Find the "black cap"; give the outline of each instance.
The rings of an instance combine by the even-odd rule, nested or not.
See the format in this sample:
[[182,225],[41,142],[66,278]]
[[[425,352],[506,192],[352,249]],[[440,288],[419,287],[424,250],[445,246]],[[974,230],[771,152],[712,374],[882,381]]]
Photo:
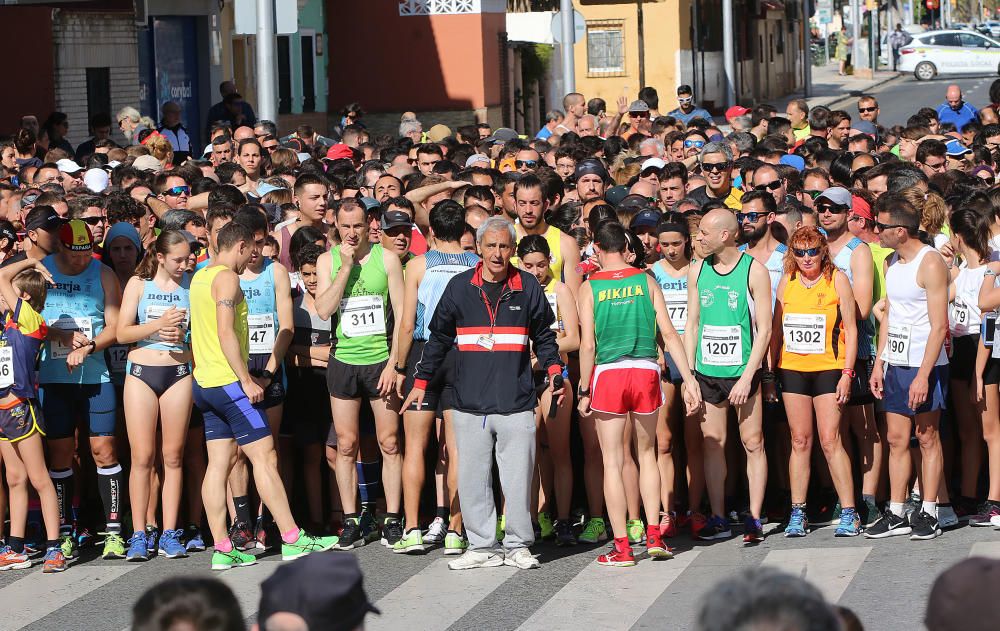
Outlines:
[[261,584],[261,595],[257,617],[262,629],[271,615],[281,612],[293,613],[303,618],[309,629],[322,629],[326,631],[350,631],[360,626],[368,613],[381,613],[369,601],[363,586],[363,578],[357,559],[352,555],[345,555],[327,551],[312,554],[281,566]]
[[25,221],[25,230],[39,230],[54,231],[58,229],[67,221],[58,215],[52,207],[43,205],[33,208],[27,215]]
[[501,127],[496,130],[488,137],[483,141],[489,143],[506,143],[519,137],[518,133],[514,130],[509,128]]
[[607,171],[603,164],[597,158],[587,158],[577,163],[574,173],[575,180],[578,182],[584,176],[590,174],[595,174],[605,181],[609,180]]
[[412,228],[413,222],[408,214],[402,211],[395,210],[393,211],[388,211],[382,214],[380,224],[380,229],[384,231],[399,227],[405,227]]
[[662,219],[662,214],[656,210],[647,208],[639,212],[630,222],[629,228],[633,230],[637,228],[656,228]]

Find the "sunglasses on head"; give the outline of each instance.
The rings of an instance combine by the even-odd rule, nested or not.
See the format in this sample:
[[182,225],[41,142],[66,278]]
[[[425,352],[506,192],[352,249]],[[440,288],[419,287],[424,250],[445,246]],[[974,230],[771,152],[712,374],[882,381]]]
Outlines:
[[776,180],[769,183],[756,185],[753,187],[755,191],[762,191],[769,190],[773,191],[779,189],[782,185],[781,180]]
[[814,247],[803,249],[793,248],[793,252],[796,257],[815,256],[819,255],[821,251],[821,247]]
[[178,186],[165,190],[164,193],[166,195],[172,196],[189,195],[190,193],[190,187],[186,186]]
[[753,211],[755,212],[741,213],[736,213],[736,216],[738,223],[743,223],[744,221],[748,221],[752,223],[756,223],[760,218],[766,216],[767,213],[759,212]]
[[841,214],[847,212],[847,207],[838,206],[833,204],[817,204],[816,209],[818,213],[822,213],[827,212],[831,214]]
[[703,171],[710,172],[723,172],[731,167],[731,163],[727,161],[726,162],[708,163],[702,163],[702,167]]
[[702,148],[705,144],[706,141],[702,140],[684,140],[683,144],[685,148]]
[[859,107],[858,110],[861,113],[869,113],[874,112],[879,108],[876,106],[874,107]]
[[95,217],[85,217],[79,218],[90,226],[95,226],[105,221],[104,217],[97,216]]
[[539,162],[535,160],[515,160],[515,167],[518,168],[526,167],[529,168],[535,168]]

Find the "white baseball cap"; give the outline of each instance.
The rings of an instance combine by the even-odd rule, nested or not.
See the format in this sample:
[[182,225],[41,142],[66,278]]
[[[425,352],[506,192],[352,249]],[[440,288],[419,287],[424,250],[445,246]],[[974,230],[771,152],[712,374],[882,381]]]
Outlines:
[[72,160],[64,157],[56,162],[59,171],[65,173],[76,173],[82,170],[84,168]]

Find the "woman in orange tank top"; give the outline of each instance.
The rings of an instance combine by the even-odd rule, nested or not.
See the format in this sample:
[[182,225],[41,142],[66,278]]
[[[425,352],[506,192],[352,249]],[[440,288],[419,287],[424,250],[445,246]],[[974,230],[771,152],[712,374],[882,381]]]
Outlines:
[[809,483],[814,413],[821,443],[841,505],[841,518],[834,536],[855,536],[860,533],[860,522],[855,507],[850,458],[842,444],[839,431],[843,409],[849,398],[857,345],[857,325],[854,317],[855,307],[851,286],[847,276],[834,267],[826,239],[815,227],[806,226],[796,230],[790,239],[785,261],[785,273],[777,287],[770,351],[770,366],[776,366],[792,439],[792,450],[789,462],[792,508],[785,534],[788,538],[805,536],[809,529],[805,502]]

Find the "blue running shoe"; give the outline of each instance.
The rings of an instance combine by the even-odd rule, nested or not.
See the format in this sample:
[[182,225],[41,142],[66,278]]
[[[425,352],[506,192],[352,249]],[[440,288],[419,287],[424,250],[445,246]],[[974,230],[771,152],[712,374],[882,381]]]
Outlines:
[[206,548],[200,529],[196,526],[193,525],[188,527],[186,534],[187,539],[186,544],[186,548],[189,552],[204,551]]
[[180,538],[183,533],[181,530],[164,530],[159,539],[158,555],[168,558],[183,558],[188,556],[186,547],[181,542]]
[[128,549],[126,555],[126,561],[135,562],[148,561],[147,539],[144,531],[136,531],[128,541]]
[[841,512],[839,524],[834,533],[835,537],[851,537],[858,536],[861,532],[861,524],[860,517],[855,508],[843,508]]
[[147,547],[147,552],[151,555],[155,555],[157,550],[157,542],[160,535],[159,529],[154,525],[147,525],[145,532]]
[[756,544],[762,542],[765,537],[762,528],[762,523],[760,519],[755,518],[748,514],[745,519],[744,526],[744,534],[743,541],[744,545]]
[[719,516],[713,515],[708,521],[706,525],[700,530],[697,536],[698,540],[712,540],[730,538],[732,534],[727,520]]
[[794,506],[791,511],[787,525],[784,531],[784,537],[806,537],[808,530],[808,519],[805,510],[800,506]]

